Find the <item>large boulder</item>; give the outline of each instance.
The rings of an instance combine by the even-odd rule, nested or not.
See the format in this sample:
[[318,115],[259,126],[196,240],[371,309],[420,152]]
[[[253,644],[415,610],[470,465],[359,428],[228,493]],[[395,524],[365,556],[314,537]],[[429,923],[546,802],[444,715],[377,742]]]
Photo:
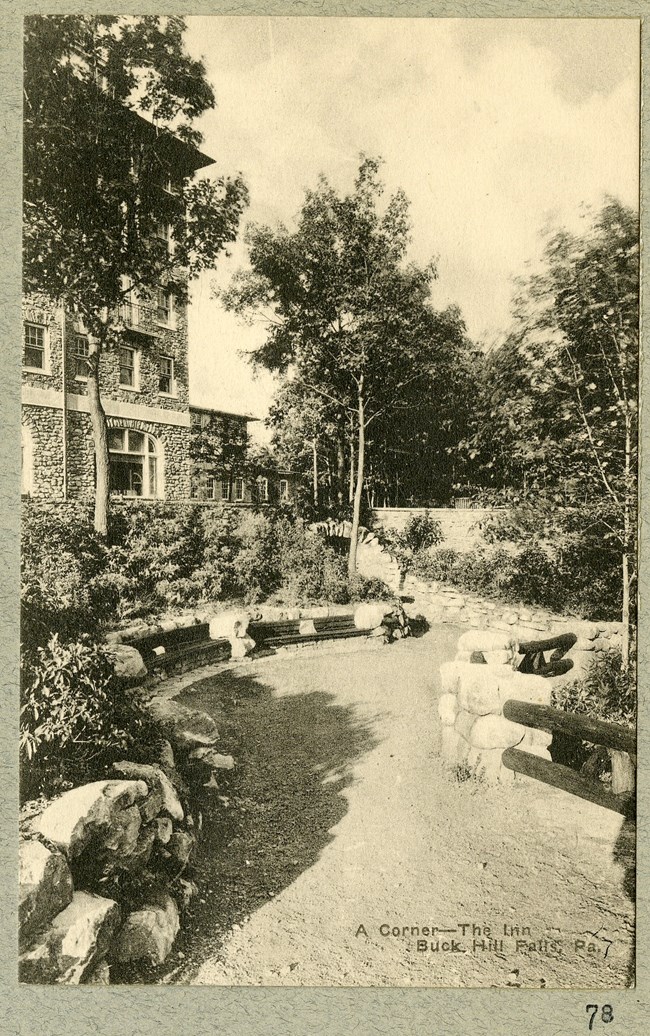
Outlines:
[[76,891],[68,906],[54,918],[50,925],[19,959],[19,973],[21,981],[35,983],[58,983],[77,984],[82,982],[97,962],[105,956],[121,920],[120,908],[115,901],[82,891]]
[[148,790],[146,782],[138,780],[105,780],[83,785],[65,793],[49,805],[33,822],[33,830],[65,853],[69,860],[77,857],[91,841],[115,838],[119,840],[124,834],[124,819],[119,815],[147,796]]
[[473,629],[462,634],[457,643],[458,650],[465,652],[507,652],[509,657],[514,660],[516,653],[516,640],[511,634],[492,629],[484,630]]
[[140,682],[147,676],[148,672],[141,655],[139,651],[131,645],[125,644],[112,643],[107,646],[107,652],[112,659],[115,675],[124,681],[131,684]]
[[231,648],[231,659],[242,659],[251,655],[255,648],[256,642],[248,635],[234,637],[230,640]]
[[211,617],[209,621],[209,634],[211,639],[226,639],[231,640],[246,636],[250,620],[249,613],[242,609],[232,609],[217,614]]
[[152,896],[152,901],[129,915],[111,949],[111,958],[115,961],[126,961],[145,958],[156,964],[162,963],[168,956],[180,927],[178,907],[172,897],[163,891]]
[[[161,803],[151,815],[146,814],[146,819],[151,820],[160,812],[166,813],[175,820],[182,821],[185,816],[178,796],[170,779],[160,766],[136,763],[124,760],[113,764],[113,769],[127,779],[144,781],[149,789],[149,798],[154,797],[155,801]],[[141,813],[146,809],[148,799],[140,804]]]
[[51,850],[37,840],[21,840],[19,851],[19,907],[20,941],[21,949],[27,947],[33,940],[37,932],[68,906],[73,896],[73,886],[72,877],[65,856]]
[[389,616],[392,612],[394,607],[390,602],[365,602],[357,606],[354,613],[354,623],[356,628],[364,630],[372,630],[382,625],[385,618]]
[[471,729],[469,740],[472,746],[478,749],[504,749],[516,746],[522,741],[526,734],[526,728],[510,721],[499,715],[485,715],[477,718]]
[[204,712],[184,706],[172,699],[154,698],[149,704],[149,711],[153,718],[158,721],[171,741],[178,746],[189,748],[200,746],[213,746],[219,738],[219,731],[213,719]]

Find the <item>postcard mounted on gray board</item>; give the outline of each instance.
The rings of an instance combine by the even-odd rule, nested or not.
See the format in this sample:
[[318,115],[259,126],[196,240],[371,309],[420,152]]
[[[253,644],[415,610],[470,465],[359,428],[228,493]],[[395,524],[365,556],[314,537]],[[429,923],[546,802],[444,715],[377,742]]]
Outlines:
[[[619,990],[635,983],[635,910],[640,27],[638,19],[463,19],[34,15],[24,19],[24,299],[22,337],[22,607],[20,981],[32,984],[426,987]],[[588,1025],[612,1022],[615,1008],[600,995]]]

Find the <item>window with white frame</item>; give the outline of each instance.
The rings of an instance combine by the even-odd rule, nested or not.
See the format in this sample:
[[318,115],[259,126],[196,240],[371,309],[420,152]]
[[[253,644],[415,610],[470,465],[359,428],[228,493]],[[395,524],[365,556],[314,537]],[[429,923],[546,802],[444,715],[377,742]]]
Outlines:
[[26,323],[24,329],[24,347],[23,362],[25,367],[36,370],[46,371],[46,340],[45,327],[34,323]]
[[231,501],[231,484],[229,480],[222,480],[221,485],[221,499],[225,501]]
[[237,502],[242,502],[244,499],[244,482],[242,478],[238,478],[234,480],[234,500]]
[[158,448],[155,440],[145,433],[135,429],[117,428],[109,428],[108,434],[110,491],[117,496],[155,498],[160,495],[158,485]]
[[279,485],[280,502],[284,502],[288,501],[289,497],[289,482],[285,479],[281,479]]
[[119,350],[119,382],[121,386],[137,389],[137,349],[130,347],[122,346]]
[[217,479],[213,476],[208,476],[206,481],[207,499],[212,500],[220,499],[218,494],[219,490]]
[[159,287],[156,292],[156,318],[157,322],[166,326],[172,326],[173,318],[173,297],[171,293],[163,288]]
[[75,378],[80,379],[87,380],[88,372],[88,367],[89,347],[88,338],[84,335],[75,335],[73,343],[73,351],[74,373]]
[[174,360],[172,357],[159,355],[159,392],[163,394],[170,395],[175,394],[174,381]]
[[268,478],[262,477],[257,480],[258,498],[260,502],[268,502],[269,496],[269,485]]

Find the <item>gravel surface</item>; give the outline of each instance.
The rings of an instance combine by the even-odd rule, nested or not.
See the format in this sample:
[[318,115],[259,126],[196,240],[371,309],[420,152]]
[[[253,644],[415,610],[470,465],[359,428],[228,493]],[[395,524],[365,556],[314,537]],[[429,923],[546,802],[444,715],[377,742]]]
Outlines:
[[263,659],[199,679],[179,696],[180,701],[213,714],[221,726],[224,751],[232,751],[239,765],[213,788],[205,788],[203,841],[194,876],[199,888],[184,933],[163,975],[150,976],[154,981],[226,985],[258,985],[615,987],[629,984],[633,943],[632,889],[634,829],[615,814],[524,778],[498,788],[445,775],[439,762],[439,664],[453,656],[460,628],[445,626],[381,649]]

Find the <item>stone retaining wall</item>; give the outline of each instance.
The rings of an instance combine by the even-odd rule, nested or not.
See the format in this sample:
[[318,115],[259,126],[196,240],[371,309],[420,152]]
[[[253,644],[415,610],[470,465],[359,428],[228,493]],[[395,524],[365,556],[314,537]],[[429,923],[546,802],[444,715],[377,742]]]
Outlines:
[[19,972],[21,981],[52,984],[109,984],[111,968],[142,959],[159,964],[167,957],[180,927],[181,915],[197,889],[186,874],[201,826],[201,815],[194,805],[193,787],[203,783],[216,788],[215,773],[234,766],[233,758],[217,753],[218,730],[208,714],[185,708],[172,700],[155,699],[150,708],[166,736],[157,763],[145,764],[124,760],[113,765],[113,777],[76,787],[48,803],[22,825],[20,848],[20,945]]

